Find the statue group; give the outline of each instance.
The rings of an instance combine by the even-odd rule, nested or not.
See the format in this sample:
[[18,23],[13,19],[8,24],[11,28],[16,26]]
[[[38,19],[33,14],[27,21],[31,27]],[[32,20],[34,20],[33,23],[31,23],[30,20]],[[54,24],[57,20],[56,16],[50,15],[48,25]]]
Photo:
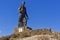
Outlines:
[[26,11],[25,2],[23,1],[21,5],[22,6],[18,8],[20,14],[19,17],[18,23],[18,27],[22,27],[27,25],[28,16]]

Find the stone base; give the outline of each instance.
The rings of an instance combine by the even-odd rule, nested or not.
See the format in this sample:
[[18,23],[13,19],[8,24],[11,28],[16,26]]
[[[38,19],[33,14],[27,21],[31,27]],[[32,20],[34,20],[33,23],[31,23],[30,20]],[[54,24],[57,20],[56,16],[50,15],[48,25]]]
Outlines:
[[32,30],[32,28],[28,27],[18,27],[14,29],[14,34],[19,34],[17,33],[28,31]]

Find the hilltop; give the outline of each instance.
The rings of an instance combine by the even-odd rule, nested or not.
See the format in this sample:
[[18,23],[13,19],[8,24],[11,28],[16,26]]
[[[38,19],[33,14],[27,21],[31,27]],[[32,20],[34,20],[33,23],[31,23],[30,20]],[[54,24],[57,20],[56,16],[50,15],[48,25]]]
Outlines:
[[16,33],[18,32],[16,32],[12,34],[9,36],[7,36],[0,38],[0,40],[18,40],[16,39],[21,40],[50,40],[51,38],[51,40],[55,39],[56,40],[60,40],[60,33],[51,31],[51,29],[43,29],[31,30],[33,29],[29,30],[31,29],[27,30],[27,29],[23,32]]

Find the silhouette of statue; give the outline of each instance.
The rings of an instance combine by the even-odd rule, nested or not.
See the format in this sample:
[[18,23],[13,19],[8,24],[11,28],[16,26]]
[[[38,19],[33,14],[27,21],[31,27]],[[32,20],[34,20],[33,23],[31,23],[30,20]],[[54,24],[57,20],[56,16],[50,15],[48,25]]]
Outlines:
[[28,17],[26,10],[25,3],[23,0],[21,7],[19,8],[18,9],[20,14],[18,22],[18,27],[26,26],[27,25],[27,21]]

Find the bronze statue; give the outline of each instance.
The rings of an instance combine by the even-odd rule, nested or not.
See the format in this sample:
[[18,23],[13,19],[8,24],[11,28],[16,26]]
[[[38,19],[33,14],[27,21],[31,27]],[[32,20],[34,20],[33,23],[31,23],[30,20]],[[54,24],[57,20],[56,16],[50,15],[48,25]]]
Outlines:
[[[18,9],[20,14],[18,23],[18,27],[21,27],[25,25],[26,27],[28,16],[26,11],[25,2],[22,2],[22,4],[20,8]],[[26,21],[25,23],[23,22]]]

